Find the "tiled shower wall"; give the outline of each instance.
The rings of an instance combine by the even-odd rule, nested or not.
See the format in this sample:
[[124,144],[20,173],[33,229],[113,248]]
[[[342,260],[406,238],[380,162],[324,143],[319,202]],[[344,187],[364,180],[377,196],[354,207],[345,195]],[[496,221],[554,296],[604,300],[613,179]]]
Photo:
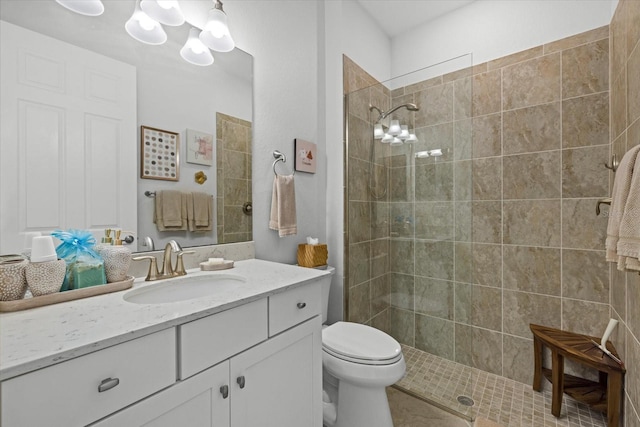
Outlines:
[[217,162],[216,166],[217,180],[217,236],[219,244],[252,241],[252,216],[243,213],[243,204],[252,200],[252,182],[251,177],[252,163],[251,122],[221,113],[216,113],[216,144]]
[[[640,0],[620,0],[610,26],[610,37],[611,61],[610,65],[611,109],[611,153],[616,155],[619,160],[626,151],[640,143]],[[627,370],[625,386],[626,401],[625,406],[626,427],[640,427],[640,275],[636,273],[624,273],[611,266],[611,298],[612,316],[620,321],[613,340],[626,363]]]
[[[610,304],[609,266],[604,262],[605,216],[595,217],[596,199],[609,196],[609,174],[602,164],[609,159],[609,27],[603,27],[392,92],[392,105],[413,101],[422,109],[408,118],[417,128],[418,137],[431,148],[445,148],[443,158],[416,161],[415,169],[400,162],[403,148],[393,148],[389,156],[391,197],[373,203],[366,194],[366,177],[371,128],[364,113],[369,102],[385,103],[386,90],[379,85],[356,94],[362,103],[359,114],[354,97],[349,100],[349,186],[357,188],[363,199],[349,199],[350,237],[348,251],[349,319],[378,326],[403,342],[426,351],[526,383],[531,383],[533,355],[529,322],[600,336],[609,320],[611,304],[616,308],[616,291]],[[635,309],[627,311],[626,334],[637,337],[638,295],[636,274],[625,279],[627,304],[635,302]],[[360,81],[362,88],[377,83],[345,57],[345,91],[349,94]],[[432,192],[411,206],[402,206],[394,192],[408,195],[413,189],[402,187],[408,168],[415,178],[415,192]],[[627,394],[638,402],[639,382],[628,377]],[[413,239],[429,242],[413,261]],[[617,134],[638,132],[637,121],[630,120]],[[637,338],[632,360],[627,360],[631,376],[638,365]],[[630,70],[637,62],[630,48],[625,63]],[[627,82],[637,104],[637,82],[631,78]],[[627,27],[637,28],[637,18],[626,17]]]

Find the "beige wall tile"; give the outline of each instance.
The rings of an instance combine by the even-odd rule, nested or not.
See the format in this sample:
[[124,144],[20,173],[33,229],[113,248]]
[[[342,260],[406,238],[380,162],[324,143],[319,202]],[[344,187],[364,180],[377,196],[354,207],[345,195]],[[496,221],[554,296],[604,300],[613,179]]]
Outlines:
[[470,201],[472,196],[472,161],[462,161],[454,162],[454,200],[459,201]]
[[455,302],[455,320],[456,322],[498,331],[502,331],[502,290],[498,288],[456,283]]
[[454,207],[453,202],[427,202],[421,203],[417,202],[415,205],[415,235],[417,239],[454,240]]
[[533,340],[513,336],[504,334],[503,339],[504,352],[503,361],[503,375],[508,378],[527,384],[532,384],[534,367],[533,348]]
[[416,276],[415,281],[415,309],[417,313],[424,314],[431,316],[449,320],[453,320],[453,303],[454,287],[453,282]]
[[502,196],[502,159],[497,157],[472,160],[472,185],[473,191],[472,196],[473,200],[500,200]]
[[640,344],[634,336],[628,333],[626,338],[627,352],[625,363],[627,370],[625,378],[625,390],[637,410],[638,403],[640,400]]
[[610,25],[610,82],[618,78],[620,74],[625,68],[627,56],[626,40],[627,40],[625,21],[626,15],[623,10],[624,8],[620,5],[616,9]]
[[453,242],[443,241],[415,240],[415,258],[421,261],[415,264],[415,274],[420,276],[448,280],[453,280],[454,274],[454,255]]
[[603,26],[598,28],[581,33],[552,42],[544,45],[544,53],[546,54],[573,48],[584,44],[607,38],[609,37],[609,26]]
[[454,268],[454,279],[456,282],[467,283],[472,283],[473,272],[472,245],[470,242],[454,242],[454,255],[455,259]]
[[636,0],[625,0],[624,3],[625,9],[624,13],[626,37],[627,56],[631,56],[632,52],[637,46],[640,40],[640,3]]
[[555,53],[503,68],[503,109],[508,110],[552,102],[560,99],[560,53]]
[[637,405],[636,401],[632,403],[628,395],[625,395],[626,399],[625,404],[626,411],[625,409],[624,417],[625,427],[640,427],[640,415],[638,415],[638,412],[634,411],[633,405]]
[[536,153],[507,156],[503,157],[503,195],[505,199],[541,199],[556,198],[560,197],[560,151],[549,151]]
[[443,84],[443,76],[438,76],[413,84],[409,85],[405,87],[405,94],[411,94],[423,91],[434,86],[438,86]]
[[603,146],[590,147],[562,150],[562,194],[564,198],[593,197],[607,197],[609,194],[609,171],[601,165],[609,156],[609,145],[601,145]]
[[391,335],[390,318],[390,311],[391,310],[387,309],[379,313],[372,318],[370,324],[371,326],[388,334]]
[[416,201],[448,201],[452,200],[453,194],[453,162],[432,162],[428,164],[416,165],[415,187]]
[[521,62],[527,60],[536,58],[543,55],[543,46],[541,45],[526,50],[490,61],[489,61],[487,66],[489,70],[493,70],[498,69]]
[[501,334],[495,332],[463,325],[456,325],[455,334],[455,361],[498,375],[502,375],[502,362],[503,356],[500,350],[502,346],[502,339]]
[[604,303],[609,303],[609,267],[605,259],[605,255],[603,251],[588,251],[564,249],[562,253],[562,296],[566,297]]
[[606,235],[607,219],[602,216],[595,217],[594,208],[595,199],[564,199],[562,205],[562,230],[563,246],[567,248],[600,250],[604,247]]
[[415,129],[416,135],[420,142],[414,144],[415,151],[427,150],[438,149],[436,148],[442,149],[446,154],[446,150],[454,150],[454,126],[453,121],[432,126],[429,126]]
[[386,202],[372,202],[371,206],[372,208],[372,239],[380,239],[389,237],[390,233],[390,205]]
[[231,205],[242,206],[245,202],[249,200],[248,196],[247,185],[247,179],[235,179],[227,178],[224,182],[224,201],[227,206]]
[[474,75],[472,87],[472,113],[474,117],[495,113],[500,111],[501,107],[501,101],[500,97],[501,91],[501,72],[499,70]]
[[472,111],[472,77],[466,77],[461,79],[454,81],[454,110],[453,114],[454,120],[460,120],[470,118]]
[[373,318],[390,307],[390,279],[389,274],[386,274],[371,280],[370,290],[371,294],[371,299],[370,303],[371,311],[371,315]]
[[560,200],[536,200],[504,201],[504,243],[521,245],[559,247],[560,245],[560,232],[561,228],[560,217]]
[[390,256],[391,262],[389,271],[407,274],[414,274],[414,244],[413,240],[390,239]]
[[394,237],[414,237],[415,233],[415,221],[412,220],[414,207],[414,204],[409,202],[403,202],[399,203],[390,203],[390,231]]
[[[610,318],[609,311],[609,305],[605,303],[600,303],[564,298],[562,309],[562,321],[563,329],[577,333],[595,336],[602,336]],[[589,322],[585,321],[585,313],[589,313]]]
[[401,343],[406,345],[415,346],[415,341],[414,337],[415,333],[415,313],[412,311],[403,310],[392,307],[390,309],[390,328],[391,336]]
[[415,316],[415,347],[419,349],[444,358],[446,359],[453,360],[454,352],[454,326],[453,322],[446,320],[428,316],[417,314]]
[[524,291],[556,296],[561,296],[561,268],[560,249],[516,246],[504,245],[504,261],[503,266],[504,288],[508,289]]
[[224,162],[225,178],[248,179],[247,158],[247,154],[243,152],[227,150],[223,150]]
[[562,79],[563,99],[569,98],[582,95],[607,91],[609,87],[609,40],[606,38],[601,40],[574,48],[562,51]]
[[[455,207],[455,224],[454,228],[455,236],[455,240],[461,242],[470,242],[472,237],[472,225],[473,221],[472,214],[472,202],[462,202],[456,202]],[[484,225],[485,219],[479,219],[482,221],[476,226],[480,227]],[[498,211],[496,216],[501,222],[501,212]],[[499,231],[500,231],[499,227],[493,227]],[[486,202],[477,202],[480,203],[488,203]]]
[[639,119],[629,126],[627,131],[628,135],[627,140],[627,149],[630,149],[635,146],[640,144],[640,119]]
[[370,241],[371,249],[371,277],[374,278],[386,275],[389,273],[390,254],[390,242],[388,238]]
[[575,98],[563,101],[562,106],[562,144],[563,148],[573,148],[583,146],[590,146],[606,144],[609,142],[609,96],[608,92],[603,92],[598,94]]
[[390,273],[390,304],[392,307],[399,308],[406,310],[414,310],[415,307],[414,302],[414,294],[415,296],[414,287],[414,275],[395,273]]
[[640,49],[635,49],[629,58],[627,64],[627,112],[628,116],[627,123],[632,123],[640,117]]
[[632,272],[627,274],[627,326],[631,333],[638,339],[640,339],[640,275],[636,273]]
[[355,202],[349,202],[349,224],[350,243],[356,243],[371,240],[371,225],[370,202]]
[[454,122],[454,145],[453,160],[467,160],[472,157],[473,129],[473,119],[467,119]]
[[473,283],[488,286],[501,288],[503,286],[502,277],[502,264],[503,258],[502,254],[503,250],[502,245],[474,243],[472,248],[473,270],[472,278]]
[[611,117],[610,121],[611,131],[611,137],[615,139],[617,137],[627,128],[627,103],[626,99],[627,93],[626,72],[622,72],[613,82],[611,86],[610,101],[610,111]]
[[610,300],[612,309],[616,311],[621,318],[626,321],[626,304],[627,300],[626,289],[626,273],[618,270],[617,268],[617,264],[613,263],[609,263],[611,280],[610,283]]
[[530,338],[531,334],[529,324],[532,323],[557,328],[561,328],[561,298],[508,290],[505,290],[503,295],[504,299],[504,332],[508,334],[514,335],[525,338]]
[[[626,329],[623,325],[615,328],[611,335],[609,339],[614,346],[621,360],[626,361]],[[620,326],[625,321],[613,311],[611,313],[611,318],[618,320]]]
[[504,112],[503,134],[504,142],[504,154],[516,154],[540,151],[555,150],[560,148],[561,130],[561,114],[559,101],[553,103],[547,104]]
[[370,181],[370,163],[366,161],[356,158],[350,158],[348,163],[349,183],[349,201],[356,201],[365,202],[370,200],[370,193],[369,189]]
[[367,281],[349,289],[349,321],[360,323],[365,323],[371,318],[370,305],[370,282]]
[[502,141],[501,132],[502,122],[501,113],[488,115],[474,118],[472,122],[472,136],[473,144],[472,153],[474,158],[478,158],[498,156],[502,155]]
[[501,202],[497,201],[478,201],[472,203],[472,223],[471,228],[464,222],[464,218],[458,218],[459,203],[457,204],[456,217],[456,236],[465,232],[471,232],[473,241],[479,243],[502,243],[502,222],[503,224]]
[[350,244],[349,249],[349,269],[348,273],[349,279],[349,288],[353,287],[367,281],[371,278],[370,261],[371,246],[370,242],[363,242],[365,243]]
[[433,125],[441,123],[453,121],[453,82],[441,85],[430,87],[417,93],[415,100],[417,105],[421,110],[415,113],[415,127],[421,127]]

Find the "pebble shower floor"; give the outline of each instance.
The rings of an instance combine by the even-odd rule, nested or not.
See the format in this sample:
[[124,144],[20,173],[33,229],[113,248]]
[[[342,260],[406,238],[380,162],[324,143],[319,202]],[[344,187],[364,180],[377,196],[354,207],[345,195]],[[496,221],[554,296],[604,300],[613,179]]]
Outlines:
[[[539,393],[532,390],[531,385],[522,383],[435,356],[403,344],[402,348],[407,366],[406,374],[396,385],[439,406],[453,410],[465,418],[472,420],[478,417],[489,419],[505,427],[607,427],[606,416],[576,401],[565,395],[563,399],[561,417],[556,419],[551,413],[551,391]],[[461,395],[471,397],[476,403],[471,407],[460,404],[456,398]]]

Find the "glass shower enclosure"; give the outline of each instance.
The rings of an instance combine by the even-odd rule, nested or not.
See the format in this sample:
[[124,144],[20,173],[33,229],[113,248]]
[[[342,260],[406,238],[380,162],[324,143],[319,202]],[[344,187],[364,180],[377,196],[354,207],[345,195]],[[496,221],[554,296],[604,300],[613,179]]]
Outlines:
[[[456,398],[462,395],[471,396],[472,370],[465,367],[474,366],[472,319],[473,311],[472,290],[473,276],[472,223],[473,192],[472,59],[469,54],[387,81],[349,92],[345,96],[345,310],[346,320],[370,325],[388,333],[401,343],[407,363],[407,376],[397,384],[408,391],[469,418],[470,410]],[[445,390],[429,367],[451,361],[447,368],[456,371],[452,375],[467,377]]]

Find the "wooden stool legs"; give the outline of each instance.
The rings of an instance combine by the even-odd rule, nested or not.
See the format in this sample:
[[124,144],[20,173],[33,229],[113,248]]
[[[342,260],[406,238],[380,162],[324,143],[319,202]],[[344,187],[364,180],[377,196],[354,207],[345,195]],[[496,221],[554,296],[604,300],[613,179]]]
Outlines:
[[532,387],[534,391],[540,392],[542,388],[542,376],[543,378],[542,370],[543,346],[542,342],[538,338],[534,336],[534,376],[533,383]]
[[551,412],[556,417],[560,416],[563,395],[564,385],[564,357],[554,349],[552,349],[552,407]]

